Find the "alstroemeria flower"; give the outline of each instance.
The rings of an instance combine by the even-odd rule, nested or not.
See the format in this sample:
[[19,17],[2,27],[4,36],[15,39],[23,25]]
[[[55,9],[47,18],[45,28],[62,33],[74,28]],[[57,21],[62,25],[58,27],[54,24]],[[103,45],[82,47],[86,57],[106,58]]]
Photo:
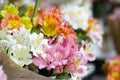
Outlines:
[[16,42],[17,43],[22,45],[29,46],[30,39],[29,41],[30,33],[30,31],[25,29],[24,27],[21,27],[20,30],[15,29],[13,30],[12,31],[12,36]]
[[82,45],[80,51],[81,49],[84,54],[85,52],[84,56],[85,54],[86,59],[90,61],[94,61],[95,60],[95,56],[90,50],[92,46],[91,47],[91,43],[88,43],[84,41],[82,41]]
[[67,63],[67,59],[69,55],[68,49],[67,48],[63,48],[60,44],[58,44],[51,46],[51,47],[46,49],[46,53],[50,55],[51,58],[50,63],[48,67],[48,69],[51,69],[56,67],[57,66],[65,65]]
[[42,26],[42,32],[49,37],[50,36],[55,36],[59,30],[62,25],[62,20],[59,13],[59,10],[55,8],[50,8],[49,10],[43,11],[39,11],[38,16],[38,24]]
[[83,50],[82,50],[85,54],[87,60],[92,61],[96,60],[95,59],[95,55],[91,52],[90,51],[91,47],[92,47],[91,43],[88,43],[84,41],[82,41],[82,45],[81,46]]
[[[80,74],[78,75],[82,76],[86,75],[87,71],[86,63],[87,65],[88,61],[92,61],[95,60],[95,56],[90,52],[85,49],[90,45],[86,45],[88,44],[86,42],[82,42],[82,45],[79,51],[78,49],[75,51],[74,52],[71,59],[69,60],[67,66],[66,64],[65,71],[66,71],[72,74],[73,75],[77,73],[79,73],[76,75]],[[68,67],[69,66],[71,67]]]
[[16,29],[14,28],[19,29],[20,25],[20,20],[19,22],[20,17],[12,14],[6,14],[5,19],[4,17],[1,21],[1,28],[3,29],[7,27],[8,25],[10,29]]
[[12,33],[8,33],[10,32],[6,29],[2,30],[0,32],[0,50],[1,52],[5,52],[6,53],[10,46],[16,43],[16,42],[11,34]]
[[119,80],[120,78],[120,55],[116,55],[118,56],[114,56],[110,57],[106,60],[104,65],[105,71],[107,74],[106,80]]
[[32,61],[33,59],[33,64],[39,67],[39,69],[42,69],[47,67],[48,65],[47,66],[47,61],[43,58],[40,56],[36,57],[33,57]]
[[0,12],[3,17],[7,16],[5,15],[9,13],[10,14],[17,15],[18,13],[18,7],[16,7],[12,4],[8,5],[10,6],[5,6],[3,10],[0,11],[2,12]]
[[2,66],[0,66],[0,80],[7,80],[7,76],[4,72]]
[[44,47],[47,46],[48,46],[48,40],[46,39],[44,39],[44,37],[42,33],[39,34],[33,33],[31,34],[30,35],[30,41],[31,51],[32,51],[34,56],[38,56],[39,53],[42,57],[46,57],[46,53],[44,51]]
[[25,29],[30,30],[32,27],[32,25],[29,17],[23,17],[25,16],[21,17],[20,17],[16,15],[11,14],[7,13],[9,14],[6,14],[5,19],[4,17],[1,21],[1,25],[0,23],[2,29],[5,29],[7,27],[10,29],[20,29],[20,27],[25,27]]
[[80,65],[77,69],[77,72],[74,74],[77,74],[78,77],[85,77],[83,76],[87,75],[88,72],[87,68],[88,67],[84,65]]
[[31,30],[32,26],[32,23],[30,18],[26,16],[22,16],[24,17],[20,17],[20,23],[23,24],[21,25],[25,27],[25,29],[30,30]]
[[50,59],[50,66],[49,64],[48,69],[51,68],[49,69],[54,68],[57,66],[66,65],[68,60],[72,60],[71,59],[73,55],[75,51],[76,52],[78,48],[78,45],[76,44],[71,36],[67,36],[69,37],[67,38],[60,36],[63,38],[59,40],[61,41],[58,40],[59,42],[52,45],[50,46],[52,47],[47,47],[45,50],[47,54],[49,54],[51,58],[50,57],[51,61]]
[[67,39],[69,35],[70,36],[71,36],[77,44],[77,39],[75,31],[74,31],[70,25],[66,22],[64,22],[62,27],[60,27],[60,29],[57,33],[57,35],[64,35]]
[[98,20],[94,19],[89,19],[88,22],[88,28],[86,29],[87,35],[91,38],[94,43],[99,45],[101,48],[102,44],[102,35],[103,33],[101,29],[100,28],[100,24],[99,26]]
[[11,43],[7,40],[0,40],[0,52],[2,52],[6,53],[8,49],[9,48]]
[[18,44],[11,46],[12,47],[8,50],[8,54],[13,61],[17,64],[21,66],[27,65],[31,63],[32,63],[32,54],[31,56],[29,47],[23,46],[19,44]]

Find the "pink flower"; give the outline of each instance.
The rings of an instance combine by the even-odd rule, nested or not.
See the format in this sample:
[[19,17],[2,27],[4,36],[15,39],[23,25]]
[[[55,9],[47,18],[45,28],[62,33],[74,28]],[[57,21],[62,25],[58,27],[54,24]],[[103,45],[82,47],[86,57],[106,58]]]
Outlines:
[[100,25],[97,19],[91,18],[88,20],[88,29],[86,30],[87,34],[92,40],[95,44],[98,44],[101,48],[102,44],[102,35],[103,33],[101,29],[100,30]]
[[99,32],[95,31],[89,31],[87,34],[92,40],[95,44],[97,43],[101,48],[102,42],[102,36],[100,35],[103,35]]
[[77,64],[78,64],[79,61],[79,64],[81,64],[77,66],[78,68],[78,66],[82,65],[86,65],[88,61],[87,57],[86,59],[86,55],[85,51],[83,47],[81,47],[79,51],[78,50],[74,56],[74,59],[78,61]]
[[87,67],[83,65],[79,66],[77,70],[78,72],[79,77],[82,77],[86,75],[87,73]]
[[67,59],[69,55],[69,52],[67,48],[63,48],[60,44],[56,44],[50,47],[51,48],[46,48],[46,53],[50,55],[51,59],[50,60],[51,64],[49,64],[48,69],[55,68],[56,66],[65,65],[67,63]]
[[89,52],[86,54],[86,58],[90,61],[94,61],[95,59],[95,55],[93,53]]
[[40,56],[36,57],[34,57],[33,60],[33,64],[39,67],[39,69],[41,69],[47,67],[47,61]]
[[48,67],[46,68],[50,69],[55,68],[57,66],[66,65],[69,60],[71,60],[71,59],[74,54],[74,51],[75,53],[78,49],[78,45],[76,44],[75,43],[72,37],[70,36],[67,37],[69,38],[66,38],[62,36],[59,37],[62,37],[57,40],[59,41],[54,44],[49,45],[52,47],[48,47],[46,46],[45,50],[48,55],[50,55],[50,63]]
[[69,52],[69,60],[73,57],[74,53],[78,51],[78,44],[76,44],[73,38],[74,37],[68,36],[68,38],[65,38],[63,37],[60,43],[65,49],[66,47]]
[[[95,56],[91,51],[90,53],[91,44],[86,43],[88,42],[82,41],[82,45],[80,51],[81,52],[83,52],[80,54],[83,54],[83,61],[86,61],[86,60],[89,61],[94,61],[95,60]],[[83,62],[83,63],[84,63],[85,62]]]
[[2,66],[0,66],[0,80],[7,80],[7,76],[4,72],[2,68]]
[[77,67],[80,65],[86,65],[88,61],[92,61],[95,60],[95,55],[94,57],[93,53],[89,52],[91,45],[86,42],[82,41],[82,45],[80,49],[79,51],[78,49],[78,51],[74,53],[73,59],[75,64],[78,65]]

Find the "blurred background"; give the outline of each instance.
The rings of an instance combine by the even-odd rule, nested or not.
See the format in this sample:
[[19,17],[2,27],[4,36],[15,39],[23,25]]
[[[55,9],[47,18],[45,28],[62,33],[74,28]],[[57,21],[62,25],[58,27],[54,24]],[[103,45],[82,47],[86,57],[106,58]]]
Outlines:
[[[120,54],[120,0],[41,0],[41,4],[40,7],[43,8],[47,8],[49,6],[53,5],[58,6],[64,4],[68,4],[66,3],[71,2],[77,5],[83,5],[88,8],[85,9],[88,9],[89,7],[90,12],[87,13],[91,15],[91,16],[99,20],[101,28],[103,32],[103,40],[102,45],[100,48],[98,45],[94,45],[92,49],[92,50],[96,56],[96,60],[95,61],[90,63],[90,67],[92,68],[90,72],[87,76],[83,77],[83,80],[106,80],[106,78],[107,74],[106,76],[107,70],[104,69],[104,66],[106,59],[112,56],[116,56]],[[9,0],[9,3],[8,0],[0,0],[0,6],[2,7],[3,4],[12,3],[13,3],[19,6],[19,5],[23,5],[27,4],[31,5],[35,5],[35,0]],[[120,80],[120,78],[116,79],[114,79],[115,80]],[[107,79],[108,80],[113,80],[113,79]],[[119,71],[119,75],[120,77],[120,73]],[[73,11],[74,13],[74,10]]]

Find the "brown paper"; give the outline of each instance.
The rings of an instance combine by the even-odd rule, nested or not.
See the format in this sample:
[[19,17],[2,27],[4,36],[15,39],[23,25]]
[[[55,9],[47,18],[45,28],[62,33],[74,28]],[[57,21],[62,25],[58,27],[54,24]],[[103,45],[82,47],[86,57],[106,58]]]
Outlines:
[[120,54],[120,19],[112,19],[110,15],[107,19],[108,28],[109,28],[111,34],[114,44],[115,47],[118,54]]
[[0,65],[2,65],[5,73],[7,74],[8,78],[8,80],[52,80],[52,79],[45,77],[41,75],[35,73],[29,70],[23,68],[19,66],[12,61],[7,54],[4,53],[0,53]]

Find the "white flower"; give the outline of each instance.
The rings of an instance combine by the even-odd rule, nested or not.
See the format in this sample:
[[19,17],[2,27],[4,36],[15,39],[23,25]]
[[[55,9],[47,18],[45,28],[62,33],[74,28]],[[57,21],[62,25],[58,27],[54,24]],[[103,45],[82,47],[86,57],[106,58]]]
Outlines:
[[21,66],[27,65],[31,63],[32,63],[32,55],[30,53],[30,49],[28,47],[20,45],[21,44],[17,44],[12,46],[11,47],[8,51],[8,53],[12,60],[17,64]]
[[31,51],[32,51],[34,56],[38,56],[38,54],[39,54],[44,57],[46,57],[46,55],[43,49],[45,45],[48,45],[47,41],[48,43],[47,39],[43,39],[44,37],[42,33],[39,34],[33,33],[30,35],[30,41]]
[[81,29],[86,30],[88,26],[88,19],[90,18],[90,14],[88,13],[87,12],[85,8],[83,7],[81,7],[77,5],[71,5],[73,4],[69,5],[65,5],[61,6],[61,8],[63,15],[62,17],[68,22],[70,23],[71,26],[72,24],[73,29]]
[[9,48],[10,44],[9,41],[5,40],[0,40],[0,52],[2,52],[6,53]]
[[7,29],[2,29],[4,30],[0,30],[0,40],[5,38],[7,34]]
[[25,29],[24,27],[21,27],[19,31],[15,29],[13,30],[12,35],[17,43],[20,43],[18,44],[29,46],[29,39],[30,31]]
[[14,39],[12,35],[6,30],[1,30],[0,33],[0,50],[1,52],[5,52],[6,53],[10,46],[14,45],[16,42],[15,40],[14,42]]

